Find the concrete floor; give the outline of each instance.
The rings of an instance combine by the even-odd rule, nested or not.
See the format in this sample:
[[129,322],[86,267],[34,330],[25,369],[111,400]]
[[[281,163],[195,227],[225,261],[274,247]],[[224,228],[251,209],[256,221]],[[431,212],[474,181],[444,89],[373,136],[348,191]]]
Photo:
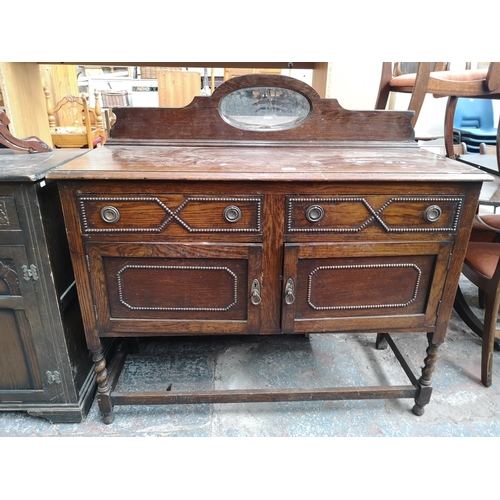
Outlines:
[[[485,437],[500,436],[500,354],[495,352],[493,387],[485,388],[480,381],[480,341],[453,312],[446,341],[440,348],[433,379],[433,395],[423,416],[417,417],[411,411],[413,399],[387,400],[298,402],[145,406],[115,406],[115,422],[107,426],[102,422],[95,401],[84,423],[77,424],[52,424],[43,419],[20,412],[0,412],[0,437],[60,436],[64,437],[113,436],[217,437],[234,436],[278,437],[285,436],[405,437],[466,436]],[[173,383],[172,390],[224,388],[312,387],[366,385],[408,384],[408,380],[390,349],[377,351],[374,347],[374,335],[349,336],[345,335],[315,334],[308,338],[296,336],[195,339],[146,339],[141,341],[139,352],[129,357],[119,383],[126,390],[165,390],[169,383]],[[418,370],[422,365],[427,345],[426,336],[397,336]],[[476,297],[475,288],[463,278],[462,287],[473,302]]]

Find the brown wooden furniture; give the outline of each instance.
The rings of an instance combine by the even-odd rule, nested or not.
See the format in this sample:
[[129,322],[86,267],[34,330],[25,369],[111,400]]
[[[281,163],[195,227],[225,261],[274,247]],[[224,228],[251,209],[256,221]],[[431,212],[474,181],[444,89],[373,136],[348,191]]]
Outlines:
[[0,411],[25,411],[53,422],[81,422],[87,413],[95,395],[96,383],[92,360],[86,349],[85,338],[57,187],[45,178],[47,171],[84,153],[84,150],[57,150],[30,155],[3,149],[0,153]]
[[110,108],[118,106],[129,106],[130,104],[127,90],[101,90],[100,92],[102,100],[102,108]]
[[224,70],[224,81],[228,80],[235,77],[248,75],[249,74],[256,74],[279,75],[281,74],[281,68],[229,68],[225,67]]
[[[490,176],[474,168],[417,148],[409,111],[345,111],[335,99],[322,99],[309,85],[285,76],[251,75],[228,80],[209,97],[196,97],[187,108],[115,108],[117,119],[108,144],[57,169],[49,175],[59,183],[87,339],[96,366],[99,404],[105,423],[113,422],[113,405],[386,398],[414,398],[413,413],[421,415],[432,394],[431,381],[438,347],[444,340],[481,185]],[[390,386],[202,391],[118,392],[114,391],[126,353],[124,348],[109,366],[104,358],[102,340],[109,337],[332,333],[374,332],[377,346],[391,345],[411,384]],[[429,344],[421,374],[417,374],[392,337],[397,332],[412,335],[427,333]],[[297,116],[289,109],[304,104]],[[239,100],[245,109],[231,108]]]
[[[7,113],[15,126],[10,131],[17,137],[25,137],[29,135],[35,135],[51,146],[50,130],[46,117],[46,106],[40,73],[46,65],[50,65],[53,69],[58,68],[65,69],[69,67],[90,65],[95,66],[95,62],[76,61],[72,62],[51,61],[39,62],[14,62],[10,63],[0,62],[0,79],[2,79],[2,91]],[[247,67],[289,68],[289,62],[195,62],[138,62],[134,61],[122,62],[100,62],[98,66],[111,67],[129,67],[142,66],[146,64],[161,67],[194,67],[202,68]],[[293,62],[293,67],[297,69],[313,69],[313,86],[319,94],[325,96],[328,74],[328,62]],[[51,90],[52,98],[57,101],[54,91],[47,82],[46,84]],[[57,78],[52,78],[51,81],[61,83],[58,74]],[[25,112],[27,102],[30,107],[30,113]],[[64,95],[78,92],[65,91]]]
[[50,92],[46,87],[44,91],[46,99],[47,112],[53,145],[57,148],[86,148],[91,149],[105,144],[107,139],[98,92],[94,92],[96,106],[93,108],[88,105],[88,100],[87,96],[83,94],[79,97],[72,95],[65,96],[54,107],[52,103]]
[[466,154],[457,154],[457,160],[466,164],[473,166],[493,175],[492,182],[488,182],[483,184],[480,195],[478,204],[492,207],[495,212],[500,205],[500,173],[498,170],[497,156],[493,154]]
[[497,329],[497,323],[500,304],[500,216],[496,214],[484,214],[477,217],[471,235],[462,272],[472,283],[478,287],[478,297],[479,307],[484,309],[484,317],[479,317],[468,304],[460,288],[458,288],[454,306],[457,313],[470,329],[482,339],[481,381],[487,387],[492,386],[492,372],[494,348],[500,349],[500,333]]
[[5,112],[0,110],[0,144],[10,149],[17,151],[22,151],[30,153],[45,152],[50,152],[52,149],[37,137],[33,136],[22,139],[15,137],[11,134],[8,128],[10,121]]
[[437,63],[433,66],[427,62],[419,62],[417,72],[408,74],[393,74],[391,63],[383,63],[382,75],[375,109],[385,109],[390,92],[412,93],[409,109],[414,111],[413,126],[416,122],[426,94],[431,94],[435,97],[448,97],[448,101],[444,121],[444,133],[447,156],[455,158],[453,143],[453,123],[457,100],[464,97],[494,99],[500,99],[500,62],[491,62],[486,68],[458,70],[446,70],[446,63]]
[[497,330],[497,326],[500,298],[500,267],[499,263],[500,249],[500,216],[496,212],[500,202],[500,180],[495,146],[487,146],[483,142],[480,146],[480,155],[462,155],[458,159],[494,174],[494,181],[483,184],[478,204],[493,207],[494,213],[477,215],[471,234],[462,273],[478,288],[478,306],[484,310],[484,314],[479,315],[475,313],[459,287],[457,291],[454,307],[457,313],[467,326],[482,339],[481,381],[487,387],[492,385],[492,371],[494,350],[500,350],[500,334]]
[[381,78],[376,102],[375,109],[386,109],[391,92],[398,92],[411,94],[411,98],[409,104],[408,109],[415,112],[412,121],[412,125],[415,126],[429,86],[429,81],[431,70],[441,71],[446,69],[446,63],[441,63],[419,62],[417,66],[416,70],[410,62],[405,64],[409,64],[408,68],[404,67],[405,63],[398,63],[384,62],[382,65]]

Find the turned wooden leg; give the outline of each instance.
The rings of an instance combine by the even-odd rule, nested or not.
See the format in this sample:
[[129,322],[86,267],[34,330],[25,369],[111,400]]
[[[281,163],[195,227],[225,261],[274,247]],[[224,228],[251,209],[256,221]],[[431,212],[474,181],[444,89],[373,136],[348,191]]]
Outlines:
[[485,309],[487,297],[486,291],[485,293],[482,289],[479,289],[478,292],[478,307],[481,309]]
[[500,304],[500,293],[491,293],[487,295],[487,301],[482,340],[481,373],[481,381],[485,387],[490,387],[492,384],[492,372],[494,344],[495,340],[497,321]]
[[429,403],[432,391],[431,382],[432,374],[435,368],[435,364],[438,358],[437,353],[439,347],[442,343],[436,344],[432,344],[432,333],[428,333],[427,336],[429,345],[426,351],[427,355],[424,361],[424,366],[422,369],[422,374],[419,380],[420,390],[418,395],[415,399],[415,404],[412,410],[415,415],[420,416],[424,414],[424,406]]
[[111,424],[114,420],[114,413],[110,395],[111,391],[105,357],[103,351],[102,344],[100,348],[92,350],[93,356],[93,361],[95,365],[94,369],[97,376],[97,400],[99,408],[102,414],[102,419],[105,424]]

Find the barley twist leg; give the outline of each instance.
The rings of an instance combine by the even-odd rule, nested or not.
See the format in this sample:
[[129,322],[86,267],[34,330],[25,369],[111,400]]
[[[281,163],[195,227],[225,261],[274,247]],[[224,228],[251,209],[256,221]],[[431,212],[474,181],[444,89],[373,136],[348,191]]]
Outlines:
[[432,391],[431,382],[432,374],[435,368],[435,364],[438,358],[437,351],[441,343],[436,344],[432,343],[432,338],[433,334],[429,333],[427,336],[429,343],[428,347],[426,351],[427,356],[424,360],[424,366],[422,369],[422,374],[419,380],[420,390],[418,395],[415,399],[415,404],[412,410],[415,415],[420,416],[424,414],[424,406],[429,403]]

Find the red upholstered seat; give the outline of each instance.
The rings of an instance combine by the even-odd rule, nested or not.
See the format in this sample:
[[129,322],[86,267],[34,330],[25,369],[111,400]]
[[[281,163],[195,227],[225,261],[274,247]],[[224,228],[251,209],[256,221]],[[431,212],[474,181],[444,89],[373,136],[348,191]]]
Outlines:
[[[430,72],[430,78],[440,79],[441,80],[462,82],[467,81],[477,81],[486,80],[487,72],[487,68],[480,69],[457,71],[446,71]],[[397,76],[391,79],[390,83],[391,87],[404,87],[413,86],[416,79],[416,73],[410,73]]]
[[481,381],[487,387],[492,385],[492,369],[495,340],[498,336],[496,325],[500,306],[500,245],[498,241],[500,221],[500,215],[494,214],[485,214],[483,215],[476,215],[462,270],[463,274],[474,284],[478,287],[480,307],[484,307],[484,317],[478,316],[468,304],[459,287],[457,291],[454,307],[459,316],[472,330],[482,338],[481,373]]
[[488,242],[469,242],[465,260],[467,264],[471,266],[476,270],[489,278],[492,278],[498,264],[500,253],[500,244]]
[[[500,231],[500,214],[483,214],[479,215],[476,215],[476,220],[481,226],[481,224],[496,231]],[[478,228],[480,226],[475,226]]]

